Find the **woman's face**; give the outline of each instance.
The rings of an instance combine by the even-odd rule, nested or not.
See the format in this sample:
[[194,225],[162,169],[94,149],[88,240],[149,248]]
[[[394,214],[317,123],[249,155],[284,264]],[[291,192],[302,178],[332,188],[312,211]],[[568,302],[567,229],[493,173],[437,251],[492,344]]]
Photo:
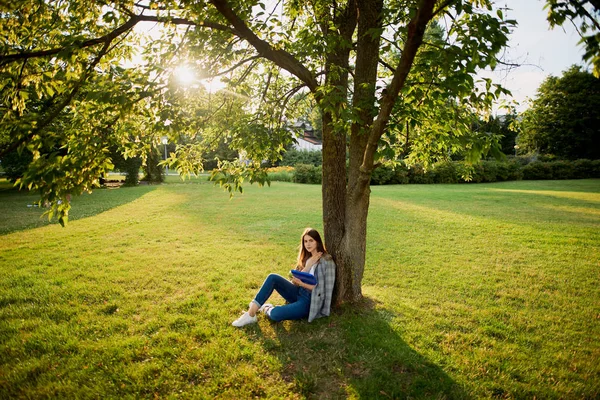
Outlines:
[[307,251],[311,253],[317,249],[317,243],[312,237],[307,234],[307,235],[304,236],[303,240],[304,246]]

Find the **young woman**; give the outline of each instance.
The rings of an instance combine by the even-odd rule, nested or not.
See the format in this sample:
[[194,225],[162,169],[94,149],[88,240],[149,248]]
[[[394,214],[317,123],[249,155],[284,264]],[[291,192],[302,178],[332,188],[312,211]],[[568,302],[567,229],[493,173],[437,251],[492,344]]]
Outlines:
[[[257,311],[264,312],[270,319],[275,321],[303,319],[308,317],[309,323],[316,318],[330,315],[330,311],[333,288],[335,280],[335,264],[326,250],[320,235],[317,231],[311,228],[306,228],[301,237],[301,242],[296,269],[313,275],[316,279],[316,285],[307,284],[295,277],[289,280],[280,275],[270,274],[266,279],[255,297],[249,305],[249,310],[231,324],[240,327],[257,322]],[[266,302],[275,289],[289,304],[281,306],[275,306]]]

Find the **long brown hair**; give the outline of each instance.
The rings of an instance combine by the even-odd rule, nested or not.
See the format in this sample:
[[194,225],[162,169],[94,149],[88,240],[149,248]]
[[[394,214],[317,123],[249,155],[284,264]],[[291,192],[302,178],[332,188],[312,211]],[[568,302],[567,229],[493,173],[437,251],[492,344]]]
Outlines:
[[300,248],[297,261],[297,269],[299,270],[303,269],[306,264],[306,261],[311,257],[311,253],[307,251],[304,245],[304,238],[307,234],[317,242],[317,251],[323,253],[323,255],[327,254],[326,249],[319,233],[317,230],[310,228],[306,228],[301,236]]

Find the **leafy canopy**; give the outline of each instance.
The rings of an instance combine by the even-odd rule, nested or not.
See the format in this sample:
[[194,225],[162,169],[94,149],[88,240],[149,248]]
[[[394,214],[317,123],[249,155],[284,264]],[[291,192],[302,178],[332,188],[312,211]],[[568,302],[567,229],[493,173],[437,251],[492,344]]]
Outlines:
[[[261,160],[277,160],[292,140],[287,124],[302,113],[301,101],[308,95],[321,112],[331,116],[329,123],[337,133],[356,130],[363,135],[389,101],[393,103],[392,117],[377,140],[376,159],[393,159],[403,154],[413,159],[435,160],[467,147],[473,160],[493,148],[499,138],[471,133],[470,125],[505,90],[489,81],[477,82],[472,78],[479,69],[499,64],[499,54],[515,21],[507,20],[486,0],[408,1],[381,1],[381,11],[356,30],[355,1],[230,1],[157,1],[30,0],[9,2],[0,13],[0,120],[0,156],[27,148],[34,159],[18,183],[40,192],[42,200],[54,204],[49,216],[58,213],[62,223],[68,217],[69,196],[94,189],[101,174],[112,167],[110,149],[116,147],[126,157],[145,156],[166,137],[178,146],[168,162],[182,174],[200,172],[206,153],[224,143],[246,154],[249,165],[225,161],[215,179],[231,190],[240,190],[244,180],[263,182],[265,177],[259,168]],[[436,23],[429,28],[413,64],[403,66],[413,22],[425,3],[433,3],[432,18]],[[199,79],[220,78],[229,86],[215,94],[197,82],[185,88],[176,82],[175,70],[185,64]],[[364,78],[362,62],[366,50],[378,62],[371,78]],[[408,74],[402,86],[395,83],[400,69]],[[397,146],[407,133],[411,136],[412,146]],[[150,32],[140,28],[154,26]]]

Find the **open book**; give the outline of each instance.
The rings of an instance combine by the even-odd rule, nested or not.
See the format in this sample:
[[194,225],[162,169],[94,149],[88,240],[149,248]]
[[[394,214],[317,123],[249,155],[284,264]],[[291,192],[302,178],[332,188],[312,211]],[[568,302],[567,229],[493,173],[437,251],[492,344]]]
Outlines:
[[297,278],[301,280],[303,282],[310,285],[316,285],[317,283],[316,277],[314,275],[304,272],[296,270],[291,270],[292,275]]

